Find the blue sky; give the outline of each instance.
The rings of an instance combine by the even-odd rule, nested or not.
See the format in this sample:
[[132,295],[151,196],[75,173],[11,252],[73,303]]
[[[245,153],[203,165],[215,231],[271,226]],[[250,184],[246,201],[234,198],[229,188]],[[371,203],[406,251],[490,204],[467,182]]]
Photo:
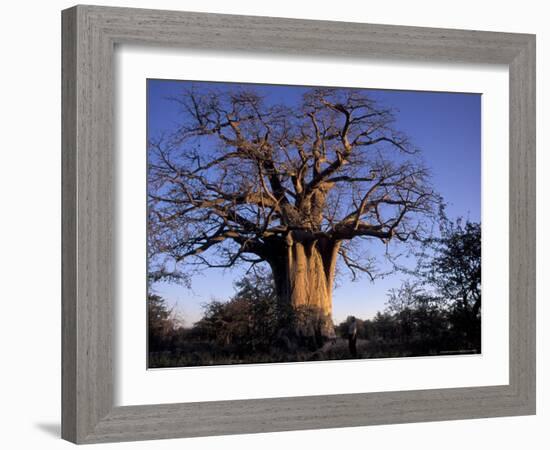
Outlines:
[[[452,219],[461,216],[479,222],[481,215],[481,94],[446,93],[388,90],[366,90],[370,96],[379,101],[382,105],[394,108],[396,121],[394,127],[408,136],[413,144],[421,150],[424,159],[432,174],[432,183],[447,204],[447,213]],[[174,306],[188,327],[201,317],[201,304],[213,299],[224,300],[234,295],[233,282],[243,274],[239,269],[226,270],[206,269],[202,275],[194,277],[191,289],[175,284],[159,283],[154,286],[156,292],[166,298],[169,304]],[[343,276],[333,294],[333,313],[336,324],[350,315],[368,319],[384,307],[389,289],[399,287],[405,276],[401,274],[394,274],[373,282],[364,277],[354,282]],[[181,93],[191,83],[184,81],[162,80],[147,80],[148,136],[154,136],[162,132],[170,132],[181,120],[176,103],[167,99]],[[260,93],[268,103],[295,104],[309,88],[296,86],[248,85]],[[372,254],[381,255],[384,250],[382,243],[373,243]],[[216,83],[218,89],[234,84]],[[196,87],[204,83],[193,82]]]

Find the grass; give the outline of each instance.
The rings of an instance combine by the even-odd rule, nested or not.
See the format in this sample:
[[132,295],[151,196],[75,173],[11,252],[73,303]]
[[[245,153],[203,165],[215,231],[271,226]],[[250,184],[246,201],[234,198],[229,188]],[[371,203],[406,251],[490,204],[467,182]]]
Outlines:
[[353,358],[349,352],[347,339],[337,338],[335,340],[328,342],[320,349],[313,351],[303,348],[292,352],[284,351],[274,348],[267,351],[253,351],[245,354],[235,346],[221,346],[208,342],[187,342],[174,351],[149,352],[149,368],[159,368],[240,364],[250,364],[315,361],[384,358],[427,356],[446,355],[470,353],[480,353],[475,350],[467,350],[450,348],[441,350],[436,350],[420,342],[399,342],[371,341],[360,338],[357,342],[357,357]]

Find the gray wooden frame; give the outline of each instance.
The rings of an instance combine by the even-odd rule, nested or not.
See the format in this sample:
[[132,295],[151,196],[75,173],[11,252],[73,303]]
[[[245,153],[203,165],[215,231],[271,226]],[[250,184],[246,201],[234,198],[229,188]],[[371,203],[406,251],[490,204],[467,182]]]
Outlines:
[[[85,443],[246,433],[533,414],[535,410],[535,39],[534,35],[317,21],[88,6],[76,6],[62,12],[62,105],[63,242],[62,251],[62,438],[78,443]],[[443,61],[508,65],[510,86],[510,299],[509,384],[498,386],[246,400],[114,407],[112,357],[114,290],[113,232],[114,228],[113,171],[114,152],[113,135],[113,46],[120,43],[134,43],[202,49],[356,58],[374,57],[426,61]]]

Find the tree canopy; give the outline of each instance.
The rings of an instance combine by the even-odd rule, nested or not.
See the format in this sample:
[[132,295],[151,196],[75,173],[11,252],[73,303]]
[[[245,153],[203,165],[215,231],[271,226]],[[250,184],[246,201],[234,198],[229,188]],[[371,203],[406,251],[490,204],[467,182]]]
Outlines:
[[372,238],[385,242],[392,239],[405,240],[418,234],[422,225],[421,216],[430,212],[437,197],[429,183],[428,171],[418,156],[418,151],[401,132],[395,129],[393,111],[377,103],[361,89],[311,89],[297,105],[269,104],[253,90],[236,89],[232,90],[192,89],[173,99],[180,106],[182,119],[173,133],[151,139],[149,146],[149,205],[150,249],[156,263],[150,274],[156,278],[173,275],[178,263],[211,267],[230,267],[241,261],[253,264],[269,260],[275,247],[289,246],[294,242],[322,240],[331,243],[330,247],[354,274],[361,271],[373,274],[373,268],[369,259],[357,254],[350,243],[358,238]]

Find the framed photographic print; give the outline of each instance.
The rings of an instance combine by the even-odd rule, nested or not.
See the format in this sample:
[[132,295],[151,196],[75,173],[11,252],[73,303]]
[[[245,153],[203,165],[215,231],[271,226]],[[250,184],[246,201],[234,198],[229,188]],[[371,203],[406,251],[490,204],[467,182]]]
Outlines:
[[63,438],[79,443],[199,436],[530,414],[535,411],[535,38],[531,35],[85,6],[63,11]]

